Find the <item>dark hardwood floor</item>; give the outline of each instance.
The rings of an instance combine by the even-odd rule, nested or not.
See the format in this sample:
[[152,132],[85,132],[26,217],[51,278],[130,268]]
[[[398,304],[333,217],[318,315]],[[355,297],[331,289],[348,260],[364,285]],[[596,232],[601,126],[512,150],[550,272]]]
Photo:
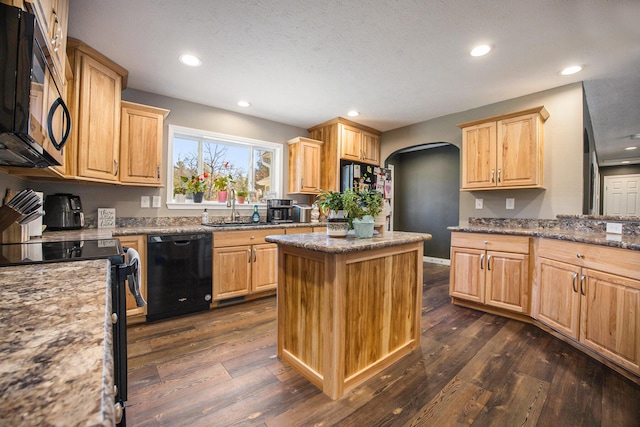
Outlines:
[[424,274],[421,347],[383,372],[338,400],[334,402],[276,357],[276,299],[272,297],[195,315],[129,327],[129,393],[127,420],[129,426],[450,426],[465,425],[488,426],[640,426],[640,387],[561,341],[531,325],[451,305],[448,296],[448,267],[425,263]]

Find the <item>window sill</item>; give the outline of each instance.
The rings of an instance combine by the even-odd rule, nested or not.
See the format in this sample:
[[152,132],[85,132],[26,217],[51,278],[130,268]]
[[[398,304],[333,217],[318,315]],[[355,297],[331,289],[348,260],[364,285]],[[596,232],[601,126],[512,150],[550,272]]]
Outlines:
[[[232,207],[227,207],[226,203],[214,202],[208,202],[204,201],[201,203],[186,202],[182,203],[172,201],[165,204],[168,210],[201,210],[206,209],[209,211],[230,211]],[[257,205],[259,209],[262,208],[266,209],[266,203],[260,203],[248,204],[236,204],[236,210],[241,211],[247,210],[252,212],[254,205]]]

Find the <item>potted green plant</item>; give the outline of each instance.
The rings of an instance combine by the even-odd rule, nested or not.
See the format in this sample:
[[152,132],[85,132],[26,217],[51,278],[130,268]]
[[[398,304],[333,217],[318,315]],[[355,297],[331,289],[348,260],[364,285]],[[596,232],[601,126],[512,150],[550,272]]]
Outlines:
[[173,192],[175,201],[178,203],[184,203],[187,190],[184,186],[180,185],[176,185]]
[[181,176],[181,180],[186,183],[187,189],[193,193],[194,203],[201,203],[203,199],[204,193],[207,187],[207,178],[209,178],[209,174],[205,172],[200,175],[193,175],[189,178],[190,177]]
[[344,218],[344,210],[343,195],[339,192],[328,190],[318,195],[317,198],[320,207],[323,211],[324,215],[329,217],[330,219],[335,218]]
[[245,189],[240,189],[236,191],[236,198],[238,203],[240,204],[244,204],[247,196],[248,195],[248,191]]
[[344,215],[344,210],[343,195],[337,191],[327,190],[318,195],[317,200],[319,207],[323,212],[323,216],[328,216],[327,221],[327,235],[334,237],[346,237],[348,230],[348,221]]
[[217,193],[217,198],[219,202],[226,202],[227,198],[227,191],[229,184],[234,182],[231,174],[230,173],[226,175],[220,175],[213,179],[213,188]]
[[382,194],[375,191],[356,191],[349,189],[344,192],[343,197],[344,208],[346,213],[346,217],[349,222],[349,226],[354,229],[357,238],[370,238],[373,236],[374,224],[374,219],[382,210]]

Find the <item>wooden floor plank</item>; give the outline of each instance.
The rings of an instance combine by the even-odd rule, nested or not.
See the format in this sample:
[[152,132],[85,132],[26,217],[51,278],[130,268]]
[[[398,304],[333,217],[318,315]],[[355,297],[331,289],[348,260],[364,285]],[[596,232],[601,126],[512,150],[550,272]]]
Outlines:
[[452,305],[448,293],[449,267],[424,263],[423,305],[421,323],[421,347],[336,401],[330,399],[275,355],[276,335],[276,298],[270,297],[201,313],[145,324],[131,325],[128,329],[129,351],[129,395],[127,421],[129,426],[228,426],[281,427],[441,425],[550,426],[640,426],[640,387],[563,342],[531,325]]

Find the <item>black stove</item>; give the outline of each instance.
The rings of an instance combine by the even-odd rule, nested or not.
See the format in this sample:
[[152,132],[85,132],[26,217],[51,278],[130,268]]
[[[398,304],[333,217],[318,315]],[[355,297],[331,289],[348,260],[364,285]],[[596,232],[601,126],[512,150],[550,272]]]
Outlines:
[[100,239],[98,240],[78,240],[35,242],[4,244],[0,245],[0,266],[76,261],[108,258],[114,264],[124,264],[124,251],[118,239]]

